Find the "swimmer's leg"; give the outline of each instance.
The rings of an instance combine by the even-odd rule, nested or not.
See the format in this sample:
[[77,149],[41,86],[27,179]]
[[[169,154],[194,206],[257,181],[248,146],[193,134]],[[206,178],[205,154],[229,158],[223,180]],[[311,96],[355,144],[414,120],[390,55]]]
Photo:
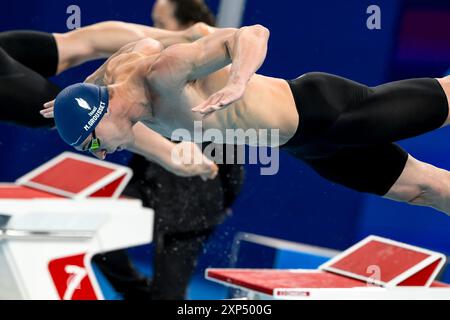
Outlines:
[[308,164],[320,175],[328,180],[339,184],[359,192],[368,193],[383,196],[387,193],[398,179],[403,171],[408,158],[408,153],[395,144],[385,144],[381,145],[356,147],[350,147],[339,150],[333,155],[322,158],[309,159],[303,160]]
[[35,72],[43,77],[50,77],[56,75],[59,60],[57,44],[55,38],[52,34],[43,32],[27,30],[21,30],[19,31],[10,31],[0,32],[0,46],[7,54],[10,57],[22,65]]
[[450,172],[446,171],[416,160],[396,144],[385,144],[363,147],[349,147],[341,150],[331,156],[321,159],[315,159],[306,161],[315,171],[328,180],[347,187],[356,191],[378,195],[395,201],[406,202],[413,205],[428,206],[444,212],[450,215]]
[[45,102],[53,100],[60,91],[58,87],[45,78],[56,74],[58,63],[58,49],[53,35],[47,33],[34,31],[9,31],[0,33],[0,122],[6,122],[31,127],[49,127],[54,125],[53,119],[44,119],[39,113]]
[[[442,87],[446,95],[447,99],[448,107],[450,111],[450,108],[450,76],[445,76],[447,77],[437,79],[440,84]],[[449,124],[450,124],[450,112],[444,125],[445,126]]]
[[54,125],[53,119],[46,119],[41,116],[39,112],[45,102],[53,100],[60,91],[58,87],[36,72],[23,65],[11,57],[4,49],[0,47],[0,122],[5,122],[30,127],[50,127]]
[[[358,86],[350,82],[346,89],[340,92],[335,92],[334,95],[339,99],[341,107],[335,121],[324,137],[327,143],[343,146],[352,146],[389,143],[417,136],[442,127],[449,119],[449,105],[447,97],[450,96],[450,80],[446,78],[439,80],[431,78],[424,78],[420,79],[412,79],[393,82],[370,88]],[[330,81],[331,86],[334,81]]]
[[420,161],[410,156],[409,156],[402,174],[385,196],[385,198],[408,203],[413,205],[433,207],[438,210],[446,213],[450,215],[450,172]]

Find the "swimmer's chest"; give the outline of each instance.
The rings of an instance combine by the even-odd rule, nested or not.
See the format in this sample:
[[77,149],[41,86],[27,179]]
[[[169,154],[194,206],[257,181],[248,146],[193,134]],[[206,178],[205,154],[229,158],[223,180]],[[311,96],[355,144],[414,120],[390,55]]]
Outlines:
[[[152,106],[153,119],[152,123],[148,124],[152,129],[166,136],[176,129],[186,129],[190,131],[194,130],[194,121],[202,121],[201,115],[192,111],[192,109],[202,103],[211,95],[223,88],[226,84],[228,77],[228,68],[225,68],[204,78],[190,81],[180,88],[174,87],[167,87],[161,92],[161,87],[155,90],[149,89],[154,92]],[[219,114],[215,114],[202,123],[206,126],[211,125],[217,127],[220,118]]]
[[182,128],[190,130],[193,125],[194,121],[201,120],[199,115],[195,114],[191,109],[203,101],[200,93],[191,83],[176,92],[172,92],[171,94],[166,93],[162,95],[157,94],[153,96],[153,100],[151,104],[153,117],[153,121],[148,124],[152,129],[166,136],[174,130]]
[[155,117],[160,117],[169,116],[173,113],[175,113],[179,116],[187,116],[190,120],[194,120],[197,118],[191,109],[197,106],[206,100],[210,96],[220,90],[226,85],[228,78],[228,68],[225,68],[200,79],[195,79],[186,83],[182,88],[167,88],[167,92],[159,92],[158,97],[155,102]]

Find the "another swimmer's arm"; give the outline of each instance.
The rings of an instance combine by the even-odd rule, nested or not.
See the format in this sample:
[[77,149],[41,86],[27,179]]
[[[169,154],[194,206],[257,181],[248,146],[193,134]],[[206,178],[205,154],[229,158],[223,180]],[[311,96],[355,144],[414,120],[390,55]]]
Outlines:
[[216,29],[203,24],[197,24],[184,31],[171,31],[135,24],[116,21],[108,21],[95,24],[62,34],[55,33],[54,36],[57,43],[59,58],[58,73],[87,61],[102,58],[107,58],[125,45],[132,42],[147,38],[151,38],[162,43],[164,47],[177,43],[184,43],[194,41],[213,32]]
[[199,176],[203,179],[214,179],[218,172],[218,168],[216,164],[205,156],[195,143],[187,142],[176,144],[170,141],[141,123],[137,123],[133,128],[135,139],[133,143],[127,146],[127,150],[141,155],[145,157],[149,160],[158,163],[167,170],[179,176],[187,177],[192,176]]
[[219,29],[200,22],[193,25],[186,30],[178,31],[172,31],[155,28],[141,25],[133,24],[136,28],[138,28],[148,37],[156,40],[162,43],[165,49],[166,48],[172,45],[182,43],[190,43],[207,36],[213,33]]

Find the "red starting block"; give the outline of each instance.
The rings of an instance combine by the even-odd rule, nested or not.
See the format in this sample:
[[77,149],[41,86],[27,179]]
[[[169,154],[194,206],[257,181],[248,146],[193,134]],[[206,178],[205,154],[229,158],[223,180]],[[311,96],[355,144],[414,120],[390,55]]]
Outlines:
[[18,180],[15,184],[0,184],[0,266],[0,299],[65,300],[87,300],[104,298],[91,262],[93,256],[97,254],[145,244],[152,242],[153,218],[153,211],[143,207],[141,200],[118,198],[133,174],[129,168],[67,152],[44,164]]
[[319,267],[319,270],[276,270],[234,269],[210,269],[206,271],[207,279],[248,292],[248,297],[287,299],[450,299],[450,286],[445,284],[434,281],[445,263],[446,257],[442,254],[380,237],[370,236]]
[[[17,193],[21,194],[25,197],[30,196],[41,198],[49,195],[52,197],[64,197],[72,199],[95,198],[118,198],[133,175],[129,168],[102,161],[68,152],[66,152],[37,168],[16,181],[17,186],[5,186],[1,188],[0,192],[5,194],[14,193],[14,197],[17,198]],[[3,199],[4,194],[0,194]]]

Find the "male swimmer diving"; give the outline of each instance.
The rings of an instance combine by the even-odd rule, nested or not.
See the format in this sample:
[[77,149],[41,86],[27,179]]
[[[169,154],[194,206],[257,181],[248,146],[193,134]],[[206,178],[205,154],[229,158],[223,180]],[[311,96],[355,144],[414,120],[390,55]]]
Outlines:
[[[255,74],[266,58],[269,31],[261,24],[237,29],[219,29],[210,35],[190,44],[178,44],[165,49],[155,41],[146,39],[124,47],[112,57],[84,83],[69,87],[59,94],[54,104],[49,102],[41,113],[46,117],[54,116],[60,136],[69,144],[80,150],[90,149],[99,158],[105,158],[106,154],[124,148],[147,155],[150,159],[154,158],[154,151],[163,136],[170,137],[174,130],[181,128],[194,132],[194,121],[202,121],[204,129],[217,129],[224,132],[228,129],[279,129],[280,146],[308,164],[324,178],[358,191],[376,194],[393,200],[432,207],[450,214],[450,173],[415,159],[393,142],[416,136],[447,125],[449,120],[450,77],[439,79],[428,78],[406,80],[370,87],[331,74],[319,73],[308,73],[292,81]],[[88,104],[80,105],[81,98]]]

